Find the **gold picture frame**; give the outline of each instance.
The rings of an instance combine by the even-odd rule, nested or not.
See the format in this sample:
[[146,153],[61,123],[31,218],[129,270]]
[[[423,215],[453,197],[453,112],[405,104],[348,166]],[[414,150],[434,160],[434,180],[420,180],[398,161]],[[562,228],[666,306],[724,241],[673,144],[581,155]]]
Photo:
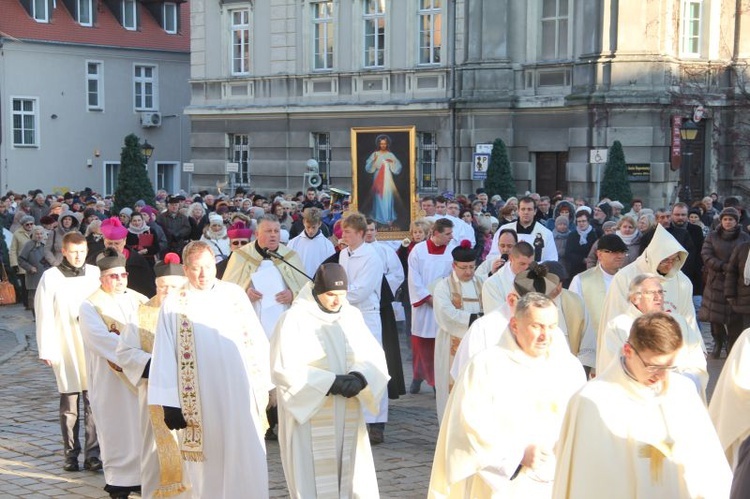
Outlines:
[[404,126],[402,127],[359,127],[351,128],[352,188],[352,197],[350,209],[362,212],[367,217],[376,220],[379,240],[400,240],[410,236],[409,228],[416,215],[416,126]]

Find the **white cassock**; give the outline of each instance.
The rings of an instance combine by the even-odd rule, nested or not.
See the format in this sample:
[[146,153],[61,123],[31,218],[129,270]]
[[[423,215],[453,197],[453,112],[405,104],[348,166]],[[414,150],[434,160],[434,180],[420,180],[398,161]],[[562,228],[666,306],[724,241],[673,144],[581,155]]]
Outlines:
[[505,229],[511,229],[517,233],[518,241],[526,241],[534,247],[534,241],[537,233],[540,233],[544,242],[541,261],[558,261],[558,254],[557,249],[552,232],[539,222],[534,222],[534,226],[530,234],[518,233],[517,230],[517,221],[500,226],[494,235],[490,251],[487,258],[494,256],[499,254],[498,241],[500,233]]
[[[552,348],[546,357],[532,358],[521,350],[509,329],[502,333],[499,345],[476,355],[456,382],[448,400],[436,447],[428,498],[544,498],[550,495],[555,465],[553,456],[538,469],[521,468],[516,478],[510,480],[522,461],[526,447],[535,443],[552,454],[569,398],[586,382],[582,366],[568,350],[567,344]],[[559,336],[552,339],[552,344],[560,340]]]
[[[683,345],[675,359],[675,364],[678,368],[678,372],[690,378],[695,384],[704,402],[709,377],[703,340],[700,332],[689,327],[683,317],[676,313],[672,313],[671,316],[678,322],[683,338]],[[619,361],[623,346],[628,339],[633,322],[639,317],[643,315],[632,303],[625,313],[614,318],[606,325],[597,347],[596,362],[597,372],[603,372],[612,362]]]
[[429,217],[423,217],[433,223],[437,220],[442,218],[447,219],[453,222],[453,241],[455,241],[458,246],[462,240],[468,240],[471,244],[472,249],[476,244],[476,239],[474,229],[472,226],[463,220],[461,218],[446,214],[444,215],[436,214]]
[[670,271],[663,277],[662,286],[664,290],[664,311],[669,313],[675,311],[684,317],[689,327],[699,330],[696,318],[695,309],[692,299],[693,287],[688,277],[680,270],[684,264],[688,255],[686,251],[668,231],[657,223],[654,235],[650,244],[636,260],[623,268],[616,273],[608,290],[600,320],[598,337],[608,322],[619,314],[625,313],[630,303],[628,299],[629,286],[633,279],[641,274],[649,273],[658,274],[657,268],[662,260],[674,254],[679,252],[679,261],[675,262]]
[[403,282],[405,277],[403,267],[395,250],[393,250],[390,246],[378,241],[374,241],[373,243],[369,243],[376,249],[377,253],[380,257],[384,267],[385,276],[391,291],[395,296],[396,291]]
[[[121,334],[117,349],[117,364],[123,369],[123,373],[133,386],[137,388],[140,414],[141,474],[141,493],[143,498],[153,498],[160,487],[162,468],[157,451],[157,433],[160,439],[171,439],[171,442],[160,442],[164,453],[166,449],[173,449],[177,452],[165,454],[175,461],[168,463],[165,471],[183,470],[184,466],[176,446],[176,432],[171,432],[159,421],[160,426],[155,433],[148,403],[148,379],[142,377],[145,367],[151,359],[155,328],[160,307],[154,305],[156,298],[140,306],[137,315],[137,320],[130,323]],[[168,496],[175,498],[184,498],[191,497],[190,490]],[[184,472],[181,477],[183,486],[188,486]],[[179,486],[180,482],[175,479],[170,485]],[[163,420],[163,412],[158,416]]]
[[98,440],[100,445],[106,484],[125,487],[140,485],[140,467],[141,431],[138,399],[135,388],[109,364],[117,365],[116,352],[120,334],[130,322],[136,320],[138,306],[147,300],[144,296],[130,289],[121,294],[109,294],[100,289],[83,302],[80,308],[80,322],[85,351],[89,382],[89,394],[92,411],[96,419]]
[[[433,294],[433,290],[438,280],[444,278],[450,274],[453,262],[452,251],[456,246],[455,242],[450,241],[442,254],[431,254],[428,250],[427,241],[422,241],[414,246],[408,258],[408,282],[410,298],[412,304],[421,302]],[[438,328],[433,309],[427,302],[417,307],[412,306],[412,335],[424,338],[435,338]]]
[[450,374],[453,381],[457,380],[471,359],[477,354],[499,344],[500,338],[508,325],[510,312],[506,304],[500,308],[487,313],[482,317],[478,319],[468,328],[461,341],[454,357],[450,370]]
[[510,262],[506,262],[497,272],[484,281],[482,292],[483,309],[487,313],[498,309],[505,305],[507,294],[514,290],[514,280],[516,275],[512,271]]
[[[453,384],[450,375],[450,371],[457,348],[469,327],[471,315],[482,311],[480,300],[482,281],[477,277],[467,282],[459,282],[453,271],[450,276],[438,282],[433,295],[433,302],[436,320],[439,327],[435,343],[435,355],[434,360],[436,401],[438,420],[440,424],[447,401],[450,389]],[[451,279],[460,286],[462,302],[461,307],[457,308],[452,299],[450,284]]]
[[298,235],[289,241],[287,247],[293,250],[297,253],[303,264],[305,273],[312,278],[323,261],[335,253],[335,249],[330,241],[320,231],[312,238],[308,237],[304,230]]
[[728,460],[734,470],[737,466],[737,462],[740,445],[750,436],[750,371],[750,329],[746,329],[740,336],[734,344],[727,358],[715,387],[709,406],[709,412]]
[[36,333],[39,359],[51,360],[57,383],[58,393],[78,393],[89,389],[83,342],[78,319],[80,307],[84,300],[100,287],[99,277],[100,273],[98,267],[85,264],[85,275],[76,277],[65,277],[57,267],[52,267],[43,273],[35,295]]
[[670,375],[667,391],[660,392],[635,381],[626,373],[622,362],[613,362],[571,399],[559,439],[553,497],[579,499],[684,498],[725,499],[729,496],[732,474],[708,414],[691,381],[682,376]]
[[[278,393],[279,439],[283,467],[291,497],[298,499],[330,497],[350,497],[379,498],[375,469],[362,408],[377,412],[381,398],[386,398],[388,374],[383,350],[372,335],[358,310],[345,301],[338,313],[323,312],[315,301],[309,283],[302,290],[292,306],[281,318],[271,344],[271,361],[272,377]],[[326,395],[337,374],[346,374],[353,371],[361,373],[367,381],[367,387],[354,398]]]
[[[382,281],[385,271],[379,252],[371,244],[363,243],[356,250],[350,251],[346,248],[341,251],[339,257],[339,263],[345,270],[348,280],[348,287],[347,298],[350,304],[357,308],[362,314],[364,320],[373,336],[381,346],[382,352],[382,327],[380,313],[380,297]],[[365,407],[365,422],[370,423],[388,422],[388,397],[381,397],[378,413],[372,413]]]
[[189,285],[182,291],[168,297],[162,306],[157,328],[149,380],[148,401],[150,405],[181,407],[178,379],[178,343],[180,316],[185,312],[193,327],[199,392],[201,400],[204,462],[185,462],[194,496],[231,499],[242,497],[268,498],[268,478],[265,448],[265,411],[271,387],[268,341],[244,291],[233,283],[216,281],[210,290],[198,290]]

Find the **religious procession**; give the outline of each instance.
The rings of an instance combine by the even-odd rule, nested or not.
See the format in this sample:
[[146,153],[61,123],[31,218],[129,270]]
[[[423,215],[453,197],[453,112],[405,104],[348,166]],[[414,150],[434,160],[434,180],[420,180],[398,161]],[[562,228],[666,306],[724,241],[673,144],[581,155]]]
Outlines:
[[[384,194],[369,215],[352,209],[348,196],[311,189],[296,193],[157,193],[152,205],[141,200],[115,211],[115,202],[88,189],[59,196],[38,191],[5,194],[0,201],[1,249],[5,281],[34,319],[38,357],[59,391],[59,415],[60,429],[59,468],[66,473],[103,472],[102,486],[109,497],[269,498],[267,445],[278,444],[288,498],[398,497],[380,490],[372,448],[393,439],[388,404],[402,397],[428,398],[437,419],[429,485],[419,498],[750,498],[750,346],[750,217],[740,199],[712,194],[695,203],[651,209],[635,198],[629,205],[607,198],[594,202],[557,193],[552,197],[530,193],[506,199],[484,192],[421,197],[404,240],[377,237],[389,232],[393,206]],[[709,376],[708,360],[725,362],[717,380]]]

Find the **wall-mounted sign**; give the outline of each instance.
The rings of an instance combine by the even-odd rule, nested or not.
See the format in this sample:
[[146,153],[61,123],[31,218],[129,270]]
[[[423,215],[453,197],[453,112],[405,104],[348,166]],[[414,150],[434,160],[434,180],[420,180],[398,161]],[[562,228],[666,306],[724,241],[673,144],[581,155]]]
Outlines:
[[650,182],[651,165],[648,163],[640,163],[636,164],[626,164],[628,174],[628,178],[630,182]]
[[485,180],[487,177],[487,171],[489,164],[490,154],[486,153],[474,153],[472,163],[472,180]]

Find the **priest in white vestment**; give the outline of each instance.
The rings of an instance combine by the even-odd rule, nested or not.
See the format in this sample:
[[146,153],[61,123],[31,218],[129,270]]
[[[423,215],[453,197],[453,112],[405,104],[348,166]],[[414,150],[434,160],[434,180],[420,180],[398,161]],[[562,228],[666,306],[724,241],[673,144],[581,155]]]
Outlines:
[[321,209],[312,207],[305,210],[303,217],[303,222],[304,230],[298,235],[289,241],[287,247],[297,253],[304,266],[303,269],[308,276],[313,276],[322,262],[335,253],[335,249],[330,241],[325,236],[321,230],[322,220]]
[[738,338],[727,357],[716,385],[709,406],[709,412],[728,460],[733,469],[737,468],[740,452],[740,445],[750,437],[750,374],[750,329],[746,329]]
[[513,281],[518,274],[528,269],[530,264],[534,261],[534,251],[532,246],[528,243],[522,241],[514,245],[510,252],[508,263],[499,268],[500,269],[484,281],[482,292],[482,299],[483,309],[488,313],[502,306],[505,302],[507,294],[513,290]]
[[183,262],[188,284],[164,302],[159,316],[149,378],[148,403],[164,407],[165,423],[171,429],[181,429],[180,443],[194,497],[229,499],[241,497],[268,498],[268,477],[264,436],[267,425],[264,416],[271,387],[268,341],[244,291],[235,284],[215,280],[215,260],[209,246],[194,240],[183,250]]
[[271,362],[272,378],[278,392],[279,438],[282,462],[291,498],[300,499],[331,497],[379,498],[374,464],[363,413],[363,406],[376,413],[381,398],[385,397],[389,377],[383,351],[368,329],[358,309],[349,304],[346,298],[348,284],[345,270],[337,263],[327,263],[320,267],[313,283],[304,287],[290,309],[282,316],[271,343]]
[[483,315],[481,300],[482,278],[475,275],[476,254],[468,239],[452,250],[453,264],[451,274],[436,284],[433,299],[435,317],[439,327],[435,343],[435,380],[437,415],[440,424],[450,390],[453,384],[450,375],[452,363],[461,340],[472,323]]
[[518,241],[517,235],[513,229],[504,229],[498,236],[497,244],[499,253],[491,257],[488,256],[477,268],[476,274],[486,280],[497,272],[506,265],[509,259],[511,251]]
[[78,457],[82,449],[78,434],[79,424],[79,405],[83,405],[83,416],[85,432],[84,447],[84,469],[98,471],[102,467],[95,423],[90,407],[84,349],[78,318],[81,303],[99,287],[99,268],[85,264],[87,245],[85,238],[78,232],[70,232],[63,237],[62,246],[63,262],[57,267],[51,267],[42,274],[35,297],[36,323],[36,335],[39,358],[53,369],[60,395],[59,413],[64,451],[64,470],[73,472],[80,469]]
[[114,249],[106,248],[96,262],[100,272],[100,288],[92,294],[81,305],[79,318],[84,345],[92,410],[97,420],[97,428],[106,485],[104,490],[114,498],[127,498],[129,493],[140,490],[140,450],[141,432],[138,399],[135,388],[127,379],[118,365],[116,352],[120,334],[137,318],[137,307],[148,300],[142,294],[127,288],[128,280],[125,257]]
[[476,355],[470,362],[455,384],[447,403],[436,447],[428,498],[544,498],[550,496],[555,467],[554,449],[568,400],[586,381],[582,366],[563,344],[561,349],[552,346],[560,337],[553,334],[557,328],[558,314],[552,300],[539,293],[530,293],[519,300],[516,311],[498,345]]
[[[597,372],[603,371],[611,363],[619,359],[622,347],[627,340],[633,323],[637,317],[647,313],[664,311],[664,291],[661,284],[662,278],[654,274],[642,274],[634,279],[631,284],[629,294],[630,305],[626,312],[612,319],[605,327],[597,348]],[[695,384],[704,401],[706,398],[706,390],[709,377],[707,369],[705,346],[700,332],[689,327],[683,317],[674,311],[671,315],[678,322],[683,338],[683,345],[680,349],[675,361],[678,372],[690,378]]]
[[683,338],[679,324],[668,313],[656,312],[641,316],[634,321],[628,340],[623,346],[619,362],[613,362],[570,400],[558,444],[553,498],[581,499],[686,498],[728,498],[733,476],[707,411],[692,382],[683,376],[671,375]]
[[121,334],[117,349],[117,362],[132,385],[137,387],[140,413],[141,441],[141,495],[145,498],[161,497],[182,498],[191,498],[175,433],[165,426],[163,409],[159,405],[148,406],[148,379],[158,316],[161,305],[166,298],[184,286],[186,280],[179,256],[174,253],[167,253],[162,262],[158,262],[154,267],[157,293],[153,298],[139,307],[136,321],[131,322]]

